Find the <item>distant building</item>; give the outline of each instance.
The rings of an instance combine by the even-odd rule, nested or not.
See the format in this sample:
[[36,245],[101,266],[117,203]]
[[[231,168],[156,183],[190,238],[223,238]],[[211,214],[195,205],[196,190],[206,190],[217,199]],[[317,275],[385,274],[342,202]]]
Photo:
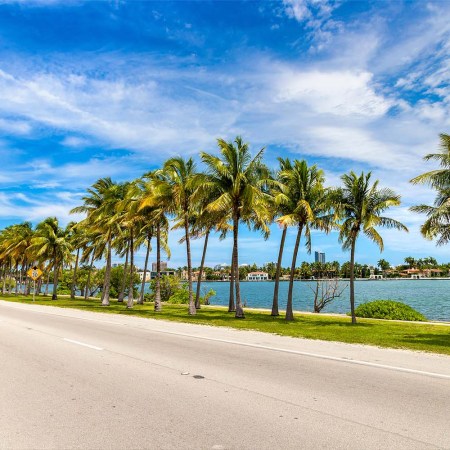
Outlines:
[[[146,277],[145,281],[147,282],[156,278],[157,274],[157,272],[155,271],[147,271],[146,273]],[[167,271],[161,271],[161,276],[173,276],[175,275],[175,271],[169,271],[165,270]],[[141,281],[143,280],[144,275],[144,271],[141,271],[137,272]]]
[[[192,271],[192,280],[197,282],[200,271]],[[188,279],[188,272],[187,270],[183,270],[181,273],[181,279],[187,281]],[[202,273],[202,280],[206,280],[206,274],[204,270]]]
[[267,272],[249,272],[247,276],[247,280],[250,281],[265,281],[269,279],[269,276]]
[[316,263],[320,263],[324,264],[326,262],[325,257],[325,253],[321,252],[315,251],[315,261]]
[[229,266],[230,268],[230,264],[222,263],[223,264],[218,264],[214,266],[214,270],[217,271],[219,271],[227,269]]
[[[161,272],[167,270],[167,262],[160,261],[160,268]],[[152,264],[152,272],[156,272],[157,270],[157,264],[158,263],[154,262]]]

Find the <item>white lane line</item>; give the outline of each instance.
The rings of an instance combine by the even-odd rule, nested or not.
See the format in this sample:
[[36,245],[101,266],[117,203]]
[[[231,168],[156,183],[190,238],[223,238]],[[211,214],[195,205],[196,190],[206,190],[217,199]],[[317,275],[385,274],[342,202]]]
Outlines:
[[104,349],[103,348],[89,344],[74,340],[66,338],[63,338],[64,341],[68,342],[82,346],[90,348],[96,350],[100,351]]

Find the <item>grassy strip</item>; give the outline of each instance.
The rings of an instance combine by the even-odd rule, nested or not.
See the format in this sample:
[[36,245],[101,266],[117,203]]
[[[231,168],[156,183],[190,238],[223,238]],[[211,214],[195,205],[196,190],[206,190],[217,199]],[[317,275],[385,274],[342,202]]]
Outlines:
[[[188,316],[186,305],[176,305],[164,304],[162,313],[153,312],[153,303],[147,303],[143,305],[135,305],[133,309],[126,309],[125,304],[113,301],[109,307],[102,307],[99,300],[89,300],[62,298],[52,302],[51,297],[37,296],[35,304],[47,305],[106,313],[129,315],[140,317],[216,326],[223,326],[239,329],[253,330],[295,337],[371,345],[386,347],[425,351],[450,355],[450,327],[437,325],[394,322],[368,319],[359,319],[359,324],[351,325],[349,318],[303,314],[296,314],[295,322],[285,322],[283,317],[271,317],[269,312],[246,310],[246,316],[244,320],[237,319],[225,309],[218,307],[209,307],[200,309],[195,316]],[[1,299],[14,302],[25,303],[32,303],[32,296],[1,295]]]

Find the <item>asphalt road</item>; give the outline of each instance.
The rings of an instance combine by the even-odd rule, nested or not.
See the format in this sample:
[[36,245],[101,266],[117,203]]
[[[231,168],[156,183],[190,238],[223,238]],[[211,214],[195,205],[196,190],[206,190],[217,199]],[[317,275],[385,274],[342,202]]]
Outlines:
[[15,304],[0,301],[0,449],[136,449],[140,448],[163,449],[402,449],[450,448],[450,357],[413,352],[288,338],[257,333],[39,306]]

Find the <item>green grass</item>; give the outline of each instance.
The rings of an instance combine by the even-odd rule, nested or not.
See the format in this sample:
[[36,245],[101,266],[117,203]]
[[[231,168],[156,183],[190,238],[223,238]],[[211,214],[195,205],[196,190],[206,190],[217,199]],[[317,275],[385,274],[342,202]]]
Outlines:
[[[269,312],[246,310],[246,319],[235,319],[233,314],[228,313],[224,308],[216,307],[204,307],[194,316],[187,315],[187,305],[174,305],[164,304],[162,312],[157,313],[153,311],[153,303],[147,303],[143,305],[135,305],[133,309],[127,310],[124,304],[113,301],[109,307],[102,307],[99,300],[89,300],[62,298],[52,302],[51,297],[37,296],[36,304],[78,309],[104,313],[111,313],[141,317],[215,326],[223,326],[238,329],[254,330],[286,336],[373,345],[382,347],[399,348],[424,351],[450,355],[450,327],[430,324],[406,323],[368,319],[358,319],[357,325],[352,325],[349,318],[321,315],[301,314],[297,312],[295,322],[285,322],[283,317],[271,317]],[[8,295],[1,295],[0,299],[22,303],[33,303],[31,297]]]

